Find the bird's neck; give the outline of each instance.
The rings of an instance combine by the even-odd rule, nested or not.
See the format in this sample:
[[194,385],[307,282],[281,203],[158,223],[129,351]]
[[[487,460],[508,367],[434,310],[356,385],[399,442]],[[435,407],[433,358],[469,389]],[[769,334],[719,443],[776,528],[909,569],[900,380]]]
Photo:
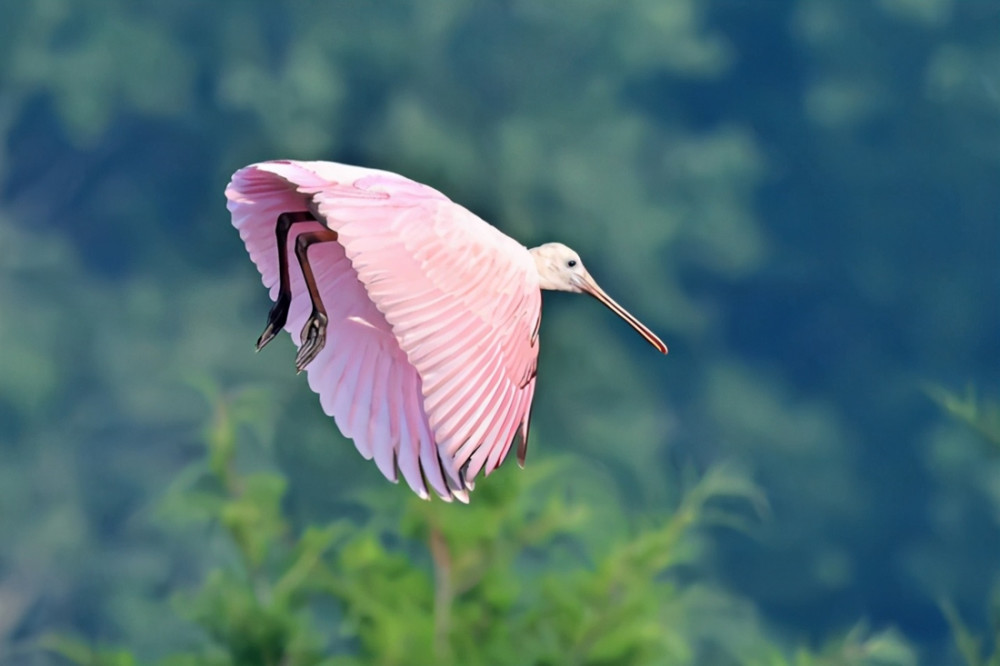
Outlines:
[[552,278],[553,273],[552,260],[543,250],[544,246],[539,246],[529,250],[534,260],[539,279],[539,285],[541,289],[550,290],[564,290],[564,288],[557,284]]

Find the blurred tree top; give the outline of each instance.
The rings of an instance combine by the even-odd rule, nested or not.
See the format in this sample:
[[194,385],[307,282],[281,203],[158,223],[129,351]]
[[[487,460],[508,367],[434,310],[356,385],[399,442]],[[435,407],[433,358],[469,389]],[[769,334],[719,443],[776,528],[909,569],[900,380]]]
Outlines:
[[[590,518],[587,504],[570,499],[560,479],[573,470],[569,464],[538,465],[523,474],[505,475],[477,491],[475,503],[457,513],[447,504],[408,498],[401,515],[378,493],[368,502],[379,517],[365,530],[344,521],[308,527],[298,536],[282,514],[283,477],[269,472],[240,473],[235,444],[240,420],[256,421],[253,392],[220,399],[207,435],[208,457],[181,474],[161,506],[161,516],[176,524],[218,525],[224,532],[228,563],[209,572],[200,589],[177,597],[176,609],[203,628],[210,640],[201,649],[162,658],[160,665],[198,664],[284,666],[371,664],[683,664],[687,663],[794,664],[913,664],[913,651],[893,632],[869,636],[860,629],[818,653],[800,650],[790,659],[760,634],[754,614],[739,601],[698,578],[704,543],[698,536],[709,526],[745,527],[747,517],[763,508],[762,494],[735,470],[717,466],[690,486],[671,515],[622,540],[589,548],[575,536]],[[51,635],[40,646],[84,666],[124,666],[139,663],[131,651],[92,648],[84,642]]]

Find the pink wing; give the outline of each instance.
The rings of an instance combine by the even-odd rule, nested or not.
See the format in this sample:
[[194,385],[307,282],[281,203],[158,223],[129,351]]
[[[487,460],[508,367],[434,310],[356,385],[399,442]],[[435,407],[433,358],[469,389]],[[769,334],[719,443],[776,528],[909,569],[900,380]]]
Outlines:
[[[307,368],[309,386],[318,393],[324,410],[367,459],[373,458],[384,475],[395,482],[397,466],[415,493],[427,498],[426,481],[440,497],[465,500],[480,469],[487,474],[501,464],[516,434],[526,446],[530,408],[534,390],[541,299],[535,263],[525,248],[437,191],[395,174],[333,163],[280,161],[256,164],[237,171],[226,193],[236,227],[274,300],[278,290],[278,261],[275,237],[276,218],[283,212],[309,210],[339,235],[339,242],[312,245],[309,255],[329,318],[326,346]],[[290,252],[292,301],[286,328],[296,344],[311,307],[294,253]],[[321,226],[312,222],[293,225],[291,236]]]

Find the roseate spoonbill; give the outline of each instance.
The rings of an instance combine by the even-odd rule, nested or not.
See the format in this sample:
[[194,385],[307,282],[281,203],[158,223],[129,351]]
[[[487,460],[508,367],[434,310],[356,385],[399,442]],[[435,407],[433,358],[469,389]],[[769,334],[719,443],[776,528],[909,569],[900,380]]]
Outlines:
[[[590,294],[626,321],[660,352],[668,353],[663,341],[598,287],[574,250],[555,242],[529,250],[430,187],[389,172],[328,162],[270,161],[237,170],[226,192],[233,221],[274,302],[256,349],[260,350],[284,327],[298,346],[295,369],[307,371],[309,386],[318,394],[324,411],[389,480],[396,482],[398,470],[418,496],[429,498],[428,485],[441,499],[466,501],[480,469],[487,475],[502,463],[514,438],[519,440],[517,459],[523,467],[528,441],[530,406],[535,389],[542,288]],[[300,270],[290,271],[289,246],[294,250]]]

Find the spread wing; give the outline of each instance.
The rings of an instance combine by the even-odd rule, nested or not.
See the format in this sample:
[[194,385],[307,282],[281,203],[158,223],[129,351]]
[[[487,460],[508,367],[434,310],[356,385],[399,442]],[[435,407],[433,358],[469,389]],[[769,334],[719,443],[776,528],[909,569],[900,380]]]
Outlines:
[[[326,162],[266,162],[238,171],[227,193],[235,222],[274,299],[278,282],[274,224],[281,211],[307,209],[338,234],[338,242],[314,245],[309,254],[330,318],[326,347],[307,369],[311,387],[319,393],[324,408],[366,457],[373,457],[387,477],[394,478],[397,463],[413,489],[424,495],[420,471],[441,496],[470,486],[481,469],[488,473],[501,464],[516,434],[526,445],[537,358],[537,328],[542,304],[534,261],[525,248],[433,189],[394,174]],[[298,333],[309,312],[309,300],[293,259],[292,307],[286,327],[298,345]]]

